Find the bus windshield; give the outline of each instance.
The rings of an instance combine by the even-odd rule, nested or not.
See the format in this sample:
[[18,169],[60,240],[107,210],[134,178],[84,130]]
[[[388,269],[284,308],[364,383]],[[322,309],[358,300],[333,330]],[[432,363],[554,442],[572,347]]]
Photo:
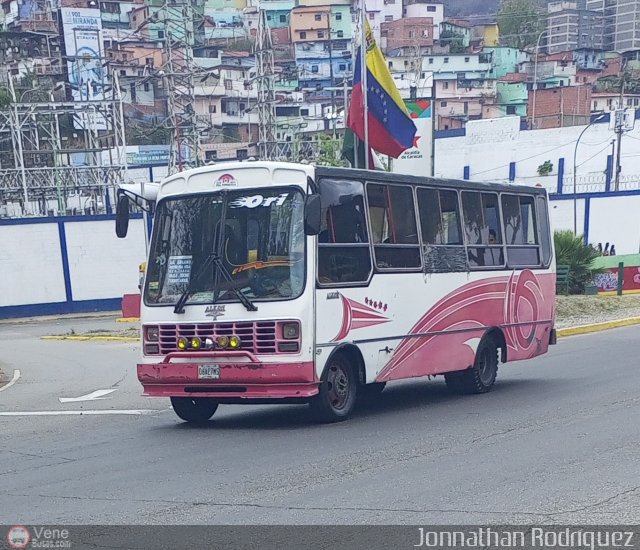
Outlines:
[[[300,190],[291,188],[275,188],[219,192],[166,199],[159,204],[156,214],[153,242],[151,246],[145,290],[145,303],[152,305],[175,305],[183,293],[189,292],[187,304],[205,304],[239,301],[238,290],[251,300],[283,300],[297,298],[303,292],[305,271],[304,196]],[[219,258],[221,262],[211,262],[212,255]]]

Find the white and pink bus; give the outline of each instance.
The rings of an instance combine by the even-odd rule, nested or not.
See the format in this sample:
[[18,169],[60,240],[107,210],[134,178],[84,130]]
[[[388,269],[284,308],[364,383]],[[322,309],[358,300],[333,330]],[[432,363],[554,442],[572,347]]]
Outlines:
[[329,423],[349,417],[359,395],[375,396],[394,380],[443,375],[450,390],[463,393],[487,393],[495,383],[499,362],[527,359],[546,353],[555,340],[555,271],[546,192],[541,188],[434,179],[379,172],[272,162],[242,162],[208,166],[172,175],[163,181],[157,191],[153,231],[142,299],[142,356],[136,372],[147,396],[170,397],[175,413],[188,422],[208,421],[220,404],[309,403],[318,418]]

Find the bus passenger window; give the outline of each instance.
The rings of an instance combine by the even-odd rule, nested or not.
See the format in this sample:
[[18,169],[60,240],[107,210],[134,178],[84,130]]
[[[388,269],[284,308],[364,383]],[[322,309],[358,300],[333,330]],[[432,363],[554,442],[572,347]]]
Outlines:
[[420,187],[417,191],[418,208],[420,219],[423,253],[424,270],[429,273],[460,272],[467,270],[466,252],[462,244],[458,198],[456,191],[450,190],[439,190]]
[[507,249],[507,258],[509,267],[537,267],[540,263],[540,254],[533,196],[506,195],[502,197],[502,209]]
[[357,283],[367,283],[372,269],[366,224],[363,185],[360,181],[324,179],[319,182],[322,210],[322,221],[321,230],[318,236],[318,282],[322,285]]
[[464,192],[462,198],[464,218],[465,236],[467,247],[467,254],[470,268],[493,267],[500,267],[504,265],[504,252],[502,244],[502,235],[500,224],[498,201],[497,195],[493,193]]
[[385,269],[415,269],[421,267],[419,243],[412,188],[408,186],[396,185],[367,184],[367,195],[369,210],[369,217],[377,268]]

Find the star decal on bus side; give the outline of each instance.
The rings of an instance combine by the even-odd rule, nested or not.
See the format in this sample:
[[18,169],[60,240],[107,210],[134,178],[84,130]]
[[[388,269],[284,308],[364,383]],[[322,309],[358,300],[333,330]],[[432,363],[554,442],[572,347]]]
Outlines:
[[342,325],[337,335],[332,341],[341,341],[353,330],[382,324],[392,321],[378,310],[382,309],[386,312],[388,306],[379,301],[373,301],[366,297],[364,304],[346,297],[340,293],[343,309],[343,316]]

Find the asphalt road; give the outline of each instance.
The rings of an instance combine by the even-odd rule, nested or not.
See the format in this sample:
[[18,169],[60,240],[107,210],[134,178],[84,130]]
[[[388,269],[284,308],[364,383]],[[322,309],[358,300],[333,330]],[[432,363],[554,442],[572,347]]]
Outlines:
[[[546,357],[502,367],[494,392],[481,396],[455,397],[448,394],[441,379],[391,385],[377,403],[361,407],[349,422],[329,426],[312,424],[304,406],[222,406],[207,427],[191,427],[177,420],[166,401],[141,397],[134,369],[137,353],[136,344],[39,340],[41,334],[116,327],[112,320],[78,320],[51,324],[0,324],[0,367],[9,378],[14,370],[21,370],[17,382],[0,393],[0,523],[204,524],[489,523],[640,523],[640,369],[638,353],[639,326],[562,340]],[[58,400],[114,389],[100,400],[63,403]],[[78,411],[109,411],[114,414],[69,414]],[[41,411],[39,416],[18,413]]]

